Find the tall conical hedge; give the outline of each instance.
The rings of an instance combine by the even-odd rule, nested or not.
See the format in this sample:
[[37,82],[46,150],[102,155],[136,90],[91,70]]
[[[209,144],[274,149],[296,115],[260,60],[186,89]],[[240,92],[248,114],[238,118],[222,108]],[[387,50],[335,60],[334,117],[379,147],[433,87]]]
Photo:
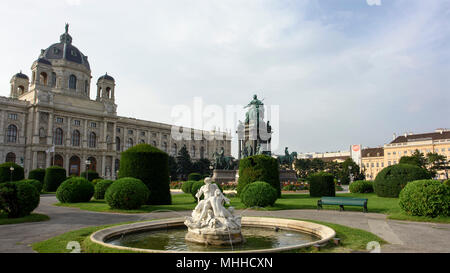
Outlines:
[[278,160],[269,156],[265,155],[256,155],[241,159],[239,165],[239,176],[237,189],[237,193],[240,195],[246,186],[253,182],[262,181],[267,183],[274,187],[277,192],[277,196],[281,198],[281,190],[279,176],[279,167]]
[[168,154],[148,144],[139,144],[124,151],[121,155],[120,167],[118,176],[119,178],[130,177],[136,178],[142,181],[147,186],[150,191],[150,193],[147,204],[157,205],[164,204],[171,204],[171,197],[170,192],[169,177]]

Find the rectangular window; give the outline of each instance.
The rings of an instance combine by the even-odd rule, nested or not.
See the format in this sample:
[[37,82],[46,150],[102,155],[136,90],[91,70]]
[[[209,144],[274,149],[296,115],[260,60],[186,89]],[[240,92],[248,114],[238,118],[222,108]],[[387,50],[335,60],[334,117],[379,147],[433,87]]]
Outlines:
[[381,167],[384,167],[384,162],[382,162],[381,165]]
[[158,136],[156,135],[158,134],[154,133],[151,135],[155,138]]
[[391,166],[391,161],[388,161],[388,166]]
[[391,155],[390,151],[389,153],[388,151],[387,155]]
[[13,120],[17,120],[18,116],[17,114],[13,113],[9,113],[8,116],[9,119]]
[[56,117],[56,123],[63,123],[64,119],[61,117]]
[[74,125],[76,126],[80,126],[81,123],[80,120],[74,120]]
[[393,152],[393,155],[396,155],[396,152]]
[[373,168],[374,167],[374,163],[371,163],[371,167]]
[[90,127],[94,128],[98,127],[97,126],[96,122],[91,122],[90,125]]
[[141,133],[141,136],[145,136],[145,132],[143,130]]
[[121,131],[121,128],[117,128],[116,131],[118,133],[122,132]]
[[128,130],[128,134],[132,135],[133,134],[133,130]]

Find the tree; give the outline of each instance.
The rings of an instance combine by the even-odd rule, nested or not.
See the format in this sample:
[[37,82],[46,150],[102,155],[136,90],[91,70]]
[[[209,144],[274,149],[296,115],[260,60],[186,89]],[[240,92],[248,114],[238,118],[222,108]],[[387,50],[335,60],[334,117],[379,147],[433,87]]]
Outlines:
[[400,158],[399,163],[400,164],[409,164],[417,166],[422,168],[426,168],[427,163],[427,159],[425,158],[424,154],[419,151],[420,150],[415,150],[415,152],[410,156],[404,156]]
[[347,158],[342,164],[341,170],[340,170],[337,175],[338,181],[339,179],[342,184],[349,184],[350,182],[350,174],[353,179],[353,181],[361,180],[365,180],[365,175],[360,171],[360,167],[350,158]]
[[446,156],[438,154],[439,153],[428,153],[427,156],[427,163],[428,169],[432,175],[432,177],[435,177],[438,171],[445,171],[446,177],[448,180],[448,174],[446,170],[450,169],[449,168],[448,163],[446,159]]
[[196,172],[201,174],[204,175],[209,175],[210,173],[209,166],[210,168],[211,162],[207,158],[203,158],[197,161],[192,164],[192,172]]
[[177,169],[177,173],[179,177],[183,180],[187,179],[188,174],[192,172],[192,162],[189,154],[185,145],[179,150],[177,157],[176,158],[176,159],[178,167]]
[[168,160],[169,168],[169,173],[171,180],[172,181],[177,180],[178,176],[177,174],[178,166],[178,165],[175,158],[173,156],[169,156]]

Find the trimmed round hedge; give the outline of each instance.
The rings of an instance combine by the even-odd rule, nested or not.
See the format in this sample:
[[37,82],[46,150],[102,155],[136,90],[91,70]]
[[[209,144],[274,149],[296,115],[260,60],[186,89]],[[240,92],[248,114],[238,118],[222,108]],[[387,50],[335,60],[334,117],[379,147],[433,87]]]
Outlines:
[[[2,164],[0,164],[0,183],[4,182],[8,182],[19,181],[24,179],[24,168],[19,165],[12,162],[6,162]],[[11,171],[10,169],[12,166],[14,169],[11,175]]]
[[238,181],[237,190],[238,196],[242,193],[245,187],[250,184],[257,181],[264,181],[269,184],[275,189],[277,193],[277,197],[281,197],[281,189],[279,177],[279,165],[278,160],[269,156],[265,155],[256,155],[241,159],[239,165],[239,177]]
[[380,197],[392,197],[397,198],[400,192],[406,185],[409,182],[417,180],[430,179],[432,175],[426,170],[417,166],[408,164],[398,164],[396,165],[388,166],[380,171],[377,176],[374,182],[374,192]]
[[19,182],[5,183],[0,185],[0,209],[4,211],[8,214],[8,218],[18,218],[23,217],[28,215],[39,205],[40,199],[40,195],[36,189],[31,183],[21,181],[17,181]]
[[35,179],[25,179],[18,182],[23,182],[28,183],[34,186],[38,192],[39,193],[41,193],[43,186],[43,184],[39,181]]
[[204,178],[202,176],[200,173],[191,173],[188,175],[188,179],[186,180],[191,181],[198,181]]
[[105,194],[107,190],[112,184],[115,181],[109,180],[101,180],[97,182],[94,187],[94,198],[98,200],[104,199],[105,198]]
[[84,178],[80,177],[71,177],[63,182],[58,188],[56,194],[57,199],[62,203],[70,203],[89,202],[94,194],[94,187],[91,182]]
[[360,180],[358,181],[354,181],[354,182],[350,184],[349,189],[351,193],[371,193],[374,191],[373,186],[373,182],[364,180]]
[[55,192],[61,184],[63,182],[67,179],[66,175],[66,171],[64,168],[57,166],[51,166],[46,169],[45,173],[43,190],[47,192]]
[[446,180],[442,183],[445,185],[450,186],[450,179]]
[[197,181],[193,181],[187,180],[189,181],[186,181],[182,183],[182,187],[181,188],[184,193],[191,193],[191,191],[192,187],[195,182],[199,182]]
[[105,195],[105,199],[108,204],[111,208],[128,210],[141,208],[140,207],[145,204],[149,197],[150,193],[147,187],[141,180],[135,178],[129,177],[121,178],[112,183],[107,190]]
[[80,177],[85,178],[87,177],[88,180],[92,182],[92,181],[100,178],[99,174],[96,171],[92,170],[88,170],[83,172],[80,174]]
[[410,215],[419,216],[437,217],[438,216],[446,216],[450,215],[450,187],[447,186],[436,180],[417,180],[419,181],[414,181],[407,184],[400,193],[399,198],[399,204],[401,209],[406,213]]
[[31,170],[28,175],[28,179],[34,179],[40,181],[43,186],[44,182],[45,174],[45,169],[39,168],[37,169]]
[[148,144],[139,144],[121,153],[120,169],[118,174],[119,178],[132,177],[139,179],[146,185],[150,192],[149,198],[146,200],[146,204],[159,205],[171,204],[171,200],[169,176],[168,154]]
[[329,196],[334,197],[335,195],[336,190],[334,181],[334,177],[332,174],[323,172],[319,172],[308,176],[310,197],[316,197]]
[[248,185],[245,189],[240,196],[241,202],[247,207],[260,207],[273,206],[277,199],[277,193],[275,189],[269,184],[265,182],[261,181],[257,181]]

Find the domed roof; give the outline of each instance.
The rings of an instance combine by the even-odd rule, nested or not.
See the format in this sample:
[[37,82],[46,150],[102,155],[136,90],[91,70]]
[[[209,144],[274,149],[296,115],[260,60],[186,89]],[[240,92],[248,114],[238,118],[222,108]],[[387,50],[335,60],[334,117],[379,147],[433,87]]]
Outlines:
[[113,77],[109,76],[106,72],[106,74],[100,77],[99,77],[98,81],[102,80],[106,80],[115,81]]
[[82,64],[90,71],[90,66],[86,56],[74,46],[72,44],[72,38],[68,32],[68,24],[66,24],[66,31],[60,37],[60,42],[52,45],[45,50],[41,53],[40,58],[44,58],[48,60],[64,59],[71,62]]
[[37,61],[37,62],[49,65],[52,65],[51,62],[50,62],[47,60],[43,58],[39,58]]
[[13,77],[27,79],[28,81],[29,77],[28,76],[24,74],[20,71],[20,72],[14,75]]

